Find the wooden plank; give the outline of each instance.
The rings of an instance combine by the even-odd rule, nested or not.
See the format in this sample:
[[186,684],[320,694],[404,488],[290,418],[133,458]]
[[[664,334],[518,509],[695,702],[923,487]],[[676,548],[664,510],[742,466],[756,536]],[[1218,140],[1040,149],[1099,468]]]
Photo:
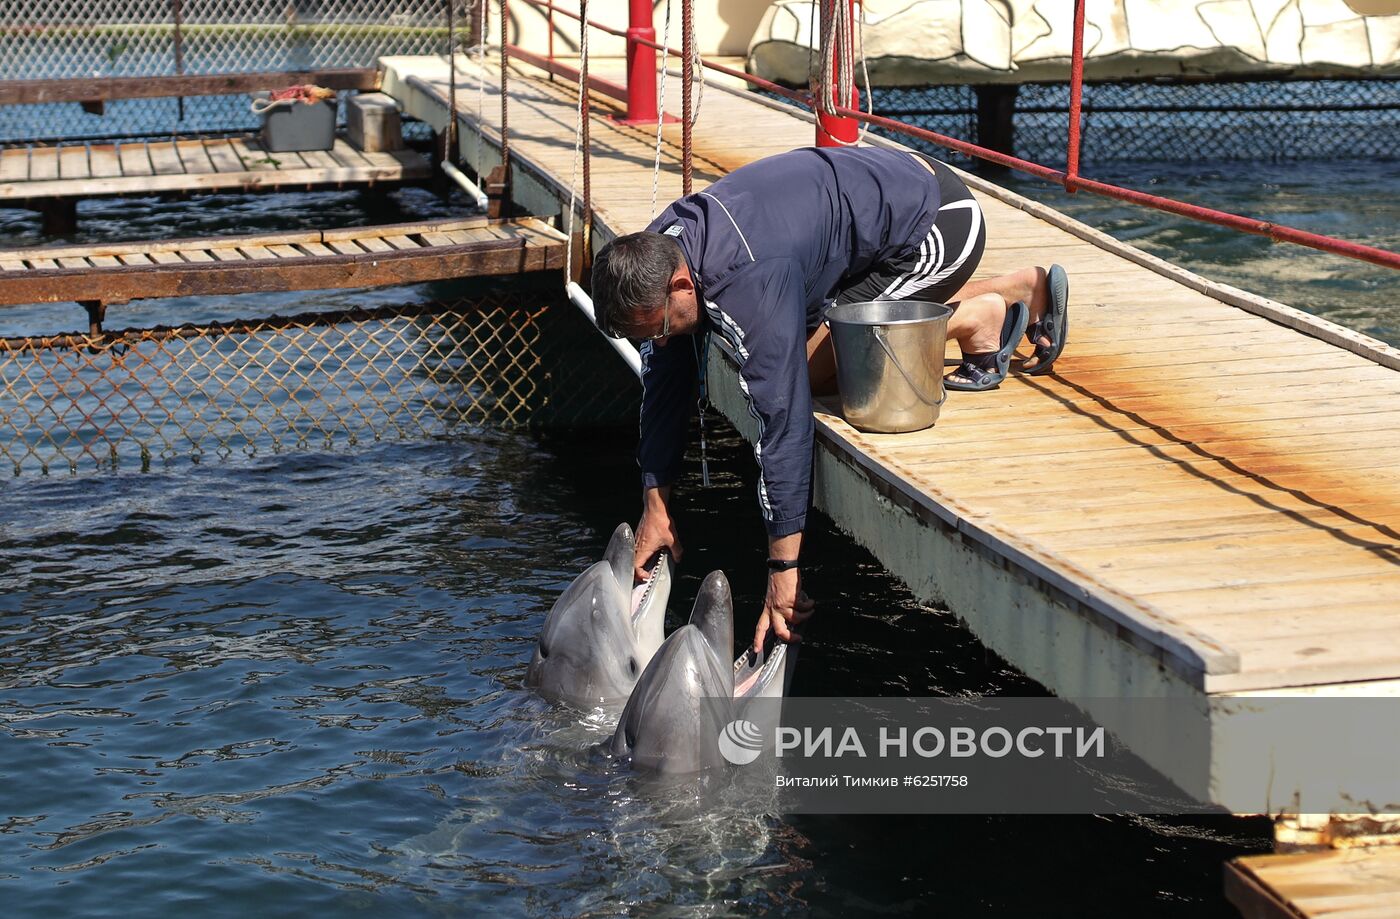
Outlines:
[[28,181],[29,171],[30,150],[26,148],[8,149],[0,151],[0,183]]
[[445,234],[437,233],[425,233],[420,237],[426,245],[439,246],[446,246],[453,245],[454,241]]
[[352,240],[334,240],[326,242],[328,246],[337,253],[341,254],[356,255],[367,251],[358,245]]
[[284,244],[270,245],[266,248],[277,258],[296,258],[303,257],[304,253],[292,245]]
[[234,173],[247,171],[235,148],[228,139],[209,140],[204,148],[214,170],[221,173]]
[[26,265],[22,260],[0,258],[0,270],[9,271],[21,271],[28,270]]
[[154,175],[154,170],[146,144],[139,142],[127,142],[118,145],[118,153],[121,166],[121,174],[128,177]]
[[58,269],[61,267],[57,262],[50,259],[35,258],[31,258],[25,260],[31,269],[40,270],[45,270]]
[[122,264],[117,258],[110,256],[97,255],[90,258],[89,260],[94,267],[114,267]]
[[263,259],[274,259],[278,257],[267,248],[262,246],[248,244],[239,246],[238,251],[247,258],[256,260]]
[[412,241],[409,237],[401,235],[391,235],[383,237],[384,241],[395,249],[406,250],[418,248],[418,244]]
[[[163,264],[141,267],[58,270],[26,283],[24,278],[34,272],[21,272],[0,286],[0,296],[10,302],[27,303],[98,299],[110,300],[291,290],[381,286],[460,277],[510,274],[563,267],[562,245],[525,247],[517,241],[497,241],[470,246],[426,247],[386,253],[336,254],[325,246],[314,243],[298,244],[317,253],[318,257],[245,259],[235,248],[185,250],[180,253],[153,253],[152,257]],[[165,261],[183,257],[183,262]]]
[[59,177],[66,180],[79,180],[89,178],[91,174],[87,148],[85,144],[71,144],[62,147],[59,157]]
[[0,81],[0,105],[96,101],[103,100],[239,94],[262,90],[272,90],[310,83],[338,90],[378,90],[383,74],[375,68],[323,68],[314,70],[245,72],[210,74],[127,77],[74,78]]
[[87,259],[78,257],[66,257],[57,259],[58,266],[64,268],[86,268],[91,266]]
[[57,179],[59,175],[59,165],[60,149],[54,146],[36,146],[30,148],[30,165],[29,182],[34,183]]
[[186,171],[184,164],[175,145],[168,142],[152,142],[145,145],[147,149],[155,175],[160,176],[184,175]]
[[371,252],[384,252],[397,251],[391,246],[378,237],[367,236],[356,240],[359,245]]
[[161,264],[184,264],[186,260],[177,252],[171,251],[155,251],[150,254],[150,258],[156,263]]
[[333,251],[326,246],[315,242],[298,243],[298,247],[304,251],[307,255],[316,256],[326,256],[334,254]]
[[115,144],[94,144],[89,147],[89,155],[90,173],[93,178],[117,177],[123,173]]
[[175,144],[177,153],[186,173],[192,175],[213,173],[218,171],[212,161],[202,140],[194,141],[180,141]]
[[272,154],[251,143],[248,137],[236,137],[229,140],[229,145],[242,162],[245,170],[249,172],[263,172],[276,171],[278,167],[277,154]]
[[138,252],[121,254],[118,258],[122,264],[131,265],[149,265],[155,263],[149,254]]

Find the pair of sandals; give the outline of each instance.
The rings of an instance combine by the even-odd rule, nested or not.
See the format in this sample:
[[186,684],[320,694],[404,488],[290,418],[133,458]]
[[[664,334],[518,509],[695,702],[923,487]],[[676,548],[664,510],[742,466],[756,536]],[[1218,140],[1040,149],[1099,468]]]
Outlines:
[[[946,388],[958,391],[983,391],[995,388],[1004,380],[1017,344],[1023,333],[1033,346],[1035,364],[1025,371],[1026,375],[1040,375],[1048,372],[1065,347],[1068,329],[1068,280],[1065,270],[1056,263],[1048,271],[1050,302],[1042,319],[1033,323],[1029,322],[1029,308],[1025,302],[1017,301],[1008,307],[1000,336],[1001,348],[994,352],[964,354],[955,371],[944,379]],[[1041,343],[1043,337],[1049,344]]]

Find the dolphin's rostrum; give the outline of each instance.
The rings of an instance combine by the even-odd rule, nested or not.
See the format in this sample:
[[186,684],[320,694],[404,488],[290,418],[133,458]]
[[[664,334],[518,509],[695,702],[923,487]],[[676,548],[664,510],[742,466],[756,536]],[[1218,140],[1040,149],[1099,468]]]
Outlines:
[[634,537],[626,522],[614,531],[602,561],[591,566],[566,589],[549,612],[526,676],[526,683],[547,698],[582,708],[620,705],[628,698],[636,681],[663,642],[665,610],[671,587],[670,557],[662,553],[647,582],[633,590]]

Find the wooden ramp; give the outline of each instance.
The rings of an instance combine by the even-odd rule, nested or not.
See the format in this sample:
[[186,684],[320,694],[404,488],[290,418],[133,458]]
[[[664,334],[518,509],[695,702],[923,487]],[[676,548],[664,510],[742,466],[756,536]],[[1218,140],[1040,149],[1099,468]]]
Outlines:
[[331,151],[294,153],[265,151],[255,136],[248,136],[112,143],[75,143],[18,147],[0,151],[0,206],[25,207],[44,202],[114,196],[328,188],[419,180],[430,176],[430,165],[423,156],[410,150],[364,153],[338,137]]
[[1400,850],[1390,846],[1239,858],[1226,865],[1226,894],[1245,919],[1392,919],[1400,913]]
[[65,301],[121,302],[135,299],[269,291],[384,286],[472,276],[513,274],[564,267],[564,234],[533,218],[494,222],[482,217],[406,224],[273,234],[61,247],[45,247],[0,251],[0,305]]
[[[1050,377],[1013,376],[994,393],[953,393],[936,428],[908,435],[866,435],[849,428],[830,402],[818,409],[815,503],[925,599],[947,603],[987,645],[1057,694],[1095,712],[1094,699],[1136,697],[1214,700],[1245,692],[1363,694],[1400,686],[1400,476],[1393,454],[1400,444],[1400,351],[1268,300],[1205,281],[985,181],[968,178],[987,214],[988,242],[980,277],[1031,264],[1062,263],[1071,277],[1071,344]],[[534,214],[557,213],[569,197],[575,118],[574,88],[522,65],[511,79],[510,132],[517,199]],[[706,87],[694,139],[695,188],[762,156],[813,143],[813,127],[806,113],[712,85]],[[595,94],[592,128],[595,246],[650,221],[654,128],[619,125],[610,99]],[[1220,763],[1212,776],[1172,776],[1236,812],[1264,812],[1284,801],[1318,811],[1357,809],[1324,781],[1292,800],[1285,762],[1270,776]],[[440,127],[446,123],[447,62],[432,58],[384,58],[384,88],[413,115]],[[496,78],[488,68],[482,145],[477,145],[474,91],[459,94],[462,155],[481,170],[498,162]],[[1152,724],[1109,724],[1141,757],[1167,770],[1174,740]],[[730,366],[712,358],[712,397],[741,430],[754,436]],[[679,194],[679,126],[666,126],[658,208]],[[474,87],[479,73],[460,57],[458,86]]]

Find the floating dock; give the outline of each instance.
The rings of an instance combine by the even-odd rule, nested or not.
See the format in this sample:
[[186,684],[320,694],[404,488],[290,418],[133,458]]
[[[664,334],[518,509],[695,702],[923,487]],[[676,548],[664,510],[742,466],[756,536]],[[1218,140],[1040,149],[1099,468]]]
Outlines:
[[[1400,478],[1391,454],[1400,441],[1400,350],[1272,301],[1205,280],[983,180],[967,177],[987,215],[988,239],[979,277],[1031,264],[1064,264],[1072,283],[1070,345],[1051,376],[1013,376],[996,392],[952,395],[936,428],[909,435],[868,435],[849,428],[831,401],[817,407],[815,504],[925,600],[949,606],[985,644],[1052,691],[1094,714],[1143,758],[1189,791],[1238,813],[1362,811],[1332,776],[1292,767],[1308,738],[1293,738],[1262,754],[1233,743],[1232,727],[1255,696],[1380,696],[1400,690],[1400,648],[1393,631],[1400,608]],[[560,215],[572,195],[576,85],[518,63],[511,73],[509,127],[515,201],[533,215]],[[713,82],[705,88],[693,142],[695,190],[749,161],[813,143],[811,115]],[[615,102],[595,92],[591,127],[594,246],[651,220],[656,127],[621,124]],[[481,175],[500,163],[497,70],[457,58],[459,154]],[[1212,758],[1207,772],[1184,774],[1173,763],[1176,738],[1156,724],[1119,718],[1100,699],[1188,700],[1208,718]],[[440,131],[448,120],[448,64],[442,57],[384,57],[382,90]],[[733,363],[715,349],[711,356],[713,402],[750,438],[755,434],[739,393]],[[665,126],[656,209],[680,194],[680,126]]]
[[106,303],[150,298],[392,285],[485,275],[504,275],[563,268],[566,247],[562,233],[537,219],[502,220],[472,218],[328,230],[91,245],[0,250],[0,305],[69,301]]

